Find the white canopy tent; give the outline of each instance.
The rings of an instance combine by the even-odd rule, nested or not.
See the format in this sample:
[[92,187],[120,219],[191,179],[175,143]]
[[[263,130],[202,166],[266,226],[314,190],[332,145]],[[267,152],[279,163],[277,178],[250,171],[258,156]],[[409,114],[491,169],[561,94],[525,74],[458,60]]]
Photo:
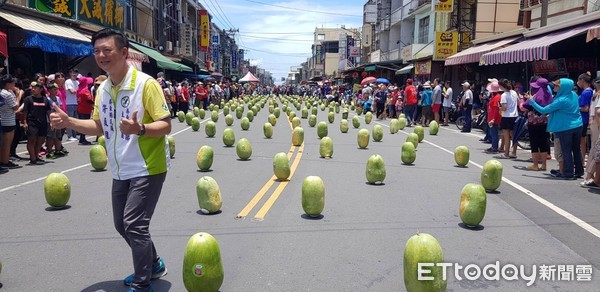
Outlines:
[[260,82],[260,80],[254,76],[251,72],[248,72],[244,77],[239,80],[239,82]]

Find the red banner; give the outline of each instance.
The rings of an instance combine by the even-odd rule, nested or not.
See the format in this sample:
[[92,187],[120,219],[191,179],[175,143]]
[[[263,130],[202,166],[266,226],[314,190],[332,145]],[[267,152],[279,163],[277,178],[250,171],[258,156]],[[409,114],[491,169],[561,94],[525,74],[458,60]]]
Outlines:
[[0,54],[1,54],[7,58],[8,58],[7,40],[7,36],[5,33],[0,31]]

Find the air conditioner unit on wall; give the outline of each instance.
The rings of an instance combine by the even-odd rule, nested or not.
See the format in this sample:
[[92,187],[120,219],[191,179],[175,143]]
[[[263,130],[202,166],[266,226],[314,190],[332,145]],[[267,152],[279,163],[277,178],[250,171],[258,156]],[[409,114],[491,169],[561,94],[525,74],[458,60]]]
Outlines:
[[171,52],[173,49],[173,45],[171,41],[166,41],[166,51]]
[[176,46],[175,48],[174,46],[173,54],[176,55],[180,55],[180,48]]

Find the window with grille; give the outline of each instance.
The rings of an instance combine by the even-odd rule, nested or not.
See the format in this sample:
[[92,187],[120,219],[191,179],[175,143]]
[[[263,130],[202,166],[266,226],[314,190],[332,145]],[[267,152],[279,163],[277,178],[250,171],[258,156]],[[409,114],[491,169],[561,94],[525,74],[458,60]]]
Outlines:
[[429,42],[428,38],[429,34],[429,23],[430,17],[428,16],[419,20],[418,39],[418,43],[424,44]]

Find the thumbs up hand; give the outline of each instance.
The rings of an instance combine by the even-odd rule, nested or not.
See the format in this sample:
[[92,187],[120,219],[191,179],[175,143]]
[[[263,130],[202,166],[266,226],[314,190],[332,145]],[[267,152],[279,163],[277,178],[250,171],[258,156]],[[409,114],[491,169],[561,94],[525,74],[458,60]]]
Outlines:
[[124,119],[126,118],[121,119],[120,123],[119,124],[120,130],[123,134],[130,135],[136,134],[140,132],[142,126],[138,123],[137,116],[138,111],[137,110],[132,113],[131,119]]
[[69,118],[68,114],[63,111],[56,103],[53,103],[53,110],[55,111],[50,114],[50,119],[51,127],[55,128],[56,129],[63,129],[68,127],[69,125]]

